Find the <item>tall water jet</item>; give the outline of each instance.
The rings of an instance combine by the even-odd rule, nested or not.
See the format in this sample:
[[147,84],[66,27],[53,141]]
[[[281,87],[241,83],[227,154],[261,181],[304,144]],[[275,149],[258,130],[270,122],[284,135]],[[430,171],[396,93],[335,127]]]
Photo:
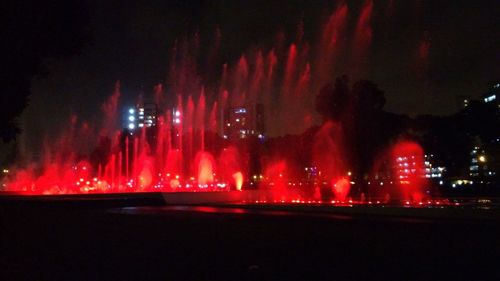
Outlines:
[[355,68],[354,75],[356,76],[360,76],[366,62],[367,58],[367,52],[372,40],[373,34],[371,25],[371,21],[373,9],[373,0],[366,0],[363,5],[362,9],[357,22],[354,36],[353,47],[352,62]]
[[[280,135],[302,133],[317,121],[312,101],[320,88],[332,77],[346,41],[353,39],[355,52],[365,53],[371,41],[371,18],[373,1],[366,1],[357,21],[354,38],[345,32],[348,18],[348,5],[344,2],[340,3],[323,25],[318,42],[308,42],[304,27],[308,22],[300,22],[297,27],[297,35],[288,40],[284,33],[278,33],[274,44],[268,48],[259,45],[241,53],[237,59],[220,65],[221,33],[218,28],[206,56],[200,55],[200,35],[187,36],[175,42],[171,55],[165,84],[157,83],[128,109],[135,111],[129,114],[126,126],[121,129],[116,124],[121,101],[120,82],[116,83],[110,97],[101,107],[104,118],[103,125],[95,128],[84,124],[75,117],[56,145],[48,145],[45,162],[42,169],[31,174],[32,170],[20,171],[14,186],[24,186],[20,189],[59,193],[138,191],[150,190],[173,191],[187,190],[196,184],[233,186],[237,189],[269,184],[279,197],[301,180],[304,165],[316,166],[321,172],[321,183],[326,182],[331,192],[340,199],[348,197],[350,183],[347,173],[343,141],[344,128],[333,122],[326,122],[314,136],[312,148],[300,148],[308,151],[305,156],[286,151],[283,155],[268,150],[268,140]],[[73,169],[79,161],[89,161],[91,173],[81,182]],[[246,114],[226,124],[226,113],[236,109],[243,112],[255,110],[255,114]],[[89,147],[98,143],[94,157],[85,155],[82,142],[87,142]],[[145,104],[154,100],[155,110],[148,109]],[[262,118],[264,126],[251,124]],[[228,126],[238,129],[225,135]],[[199,62],[207,62],[201,73]],[[299,146],[301,141],[292,145]],[[148,118],[152,123],[144,122]]]
[[[320,87],[329,81],[330,77],[333,75],[334,59],[337,54],[339,54],[339,50],[347,19],[348,11],[348,7],[346,3],[341,3],[330,16],[322,31],[320,40],[317,49],[315,63],[316,68],[314,73],[316,87]],[[319,90],[319,88],[315,88],[314,90]]]
[[334,194],[338,197],[339,200],[344,200],[349,191],[349,182],[346,183],[345,178],[347,172],[343,161],[344,157],[340,138],[342,134],[342,129],[340,125],[335,123],[332,121],[326,121],[318,131],[315,136],[312,151],[313,166],[317,167],[320,180],[329,184],[333,189]]
[[212,155],[210,153],[201,151],[202,152],[199,152],[195,159],[195,162],[197,166],[197,178],[198,184],[202,185],[206,185],[210,183],[214,182],[214,173],[215,169],[214,164],[215,162]]
[[269,185],[269,186],[272,191],[274,200],[284,200],[288,199],[287,196],[287,182],[288,176],[287,165],[286,161],[282,160],[274,161],[267,164],[265,167],[264,173],[265,183]]
[[235,184],[235,186],[236,190],[240,191],[242,190],[243,180],[243,174],[241,172],[237,172],[232,175],[232,176],[234,180]]

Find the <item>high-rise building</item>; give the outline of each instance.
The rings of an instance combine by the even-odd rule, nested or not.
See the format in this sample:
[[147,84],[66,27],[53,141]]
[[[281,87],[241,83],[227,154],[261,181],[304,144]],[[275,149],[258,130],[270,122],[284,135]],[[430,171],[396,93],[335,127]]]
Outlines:
[[126,114],[126,119],[125,121],[126,127],[131,133],[138,129],[146,127],[147,128],[155,127],[157,125],[158,117],[158,106],[154,103],[146,103],[142,104],[139,104],[133,107],[129,108]]
[[477,146],[475,146],[473,150],[472,150],[470,154],[471,157],[471,161],[469,169],[469,175],[472,177],[494,176],[494,172],[489,169],[488,166],[488,157],[485,152],[481,147]]
[[264,108],[263,104],[255,104],[239,107],[234,107],[226,109],[224,113],[223,134],[223,138],[232,140],[246,138],[251,136],[255,136],[263,140],[265,137],[264,114]]
[[442,178],[443,176],[444,171],[446,170],[445,167],[440,166],[436,166],[434,162],[434,155],[432,154],[425,154],[424,157],[425,177],[428,178]]

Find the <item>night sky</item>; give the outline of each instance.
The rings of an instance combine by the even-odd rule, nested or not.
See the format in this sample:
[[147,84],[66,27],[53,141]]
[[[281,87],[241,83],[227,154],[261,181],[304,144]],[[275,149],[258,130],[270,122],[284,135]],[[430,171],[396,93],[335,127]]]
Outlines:
[[[140,93],[150,94],[155,84],[165,82],[169,67],[170,53],[176,39],[192,36],[197,31],[200,35],[200,55],[207,53],[217,28],[221,29],[220,59],[233,64],[242,53],[254,47],[271,48],[278,33],[283,32],[287,45],[295,39],[298,24],[303,20],[305,41],[315,43],[321,32],[321,27],[339,2],[331,1],[261,1],[140,1],[134,3],[122,1],[88,1],[88,26],[93,38],[80,54],[66,59],[47,61],[48,72],[46,76],[33,79],[31,102],[21,117],[21,126],[25,133],[24,139],[29,147],[34,147],[45,134],[54,135],[72,112],[94,124],[100,121],[100,104],[111,94],[115,80],[120,80],[125,103],[130,103]],[[368,62],[363,70],[363,78],[374,81],[384,90],[387,99],[386,110],[410,115],[425,114],[447,115],[456,112],[459,107],[459,95],[478,97],[488,89],[488,83],[500,78],[500,34],[499,30],[500,8],[499,1],[375,1],[372,20],[373,39],[368,50]],[[347,30],[353,30],[363,1],[346,1],[349,7]],[[349,61],[339,58],[336,75],[351,72]]]

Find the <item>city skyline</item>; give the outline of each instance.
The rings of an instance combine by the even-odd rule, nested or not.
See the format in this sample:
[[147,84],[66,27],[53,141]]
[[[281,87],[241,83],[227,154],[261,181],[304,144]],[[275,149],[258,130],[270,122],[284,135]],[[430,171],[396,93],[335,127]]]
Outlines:
[[[277,36],[284,36],[283,49],[287,49],[290,43],[297,40],[297,28],[302,24],[304,40],[313,44],[317,42],[322,28],[329,16],[343,2],[333,1],[317,2],[312,4],[299,1],[287,5],[258,3],[231,4],[222,2],[210,5],[202,0],[183,4],[175,3],[146,6],[123,5],[116,7],[109,3],[89,3],[88,26],[95,38],[79,55],[69,59],[55,60],[48,64],[48,76],[34,79],[29,105],[20,119],[23,131],[28,133],[27,140],[30,145],[45,135],[53,135],[64,125],[64,121],[71,113],[92,122],[102,102],[111,94],[114,82],[120,80],[124,99],[131,103],[138,94],[151,95],[154,86],[167,81],[170,56],[176,40],[190,39],[198,31],[201,44],[200,53],[202,62],[199,71],[208,88],[215,82],[206,72],[206,58],[219,31],[221,35],[219,64],[216,68],[219,72],[221,63],[235,64],[240,56],[259,46],[266,51],[274,49]],[[500,76],[494,62],[497,55],[494,23],[495,19],[494,9],[488,9],[486,4],[463,2],[456,3],[452,6],[439,1],[426,1],[398,3],[391,1],[374,1],[373,13],[369,22],[372,33],[372,39],[367,52],[368,61],[362,75],[351,75],[353,80],[360,78],[372,80],[384,91],[387,99],[386,111],[412,115],[425,114],[449,115],[459,109],[458,95],[478,97],[488,90],[489,84]],[[345,44],[351,44],[353,31],[365,1],[348,2],[348,11]],[[343,50],[330,81],[345,73],[350,74],[354,71],[349,65],[349,52]],[[240,8],[252,7],[247,17],[239,16]],[[255,32],[267,25],[266,32]],[[314,96],[318,93],[308,93]]]

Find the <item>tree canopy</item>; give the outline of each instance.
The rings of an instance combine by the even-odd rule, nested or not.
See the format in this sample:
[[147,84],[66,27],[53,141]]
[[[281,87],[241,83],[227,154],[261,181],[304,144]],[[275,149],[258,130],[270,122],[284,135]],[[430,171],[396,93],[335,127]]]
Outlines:
[[5,40],[4,49],[2,53],[2,92],[0,99],[3,108],[0,112],[0,138],[6,142],[13,140],[19,132],[15,119],[20,115],[28,103],[28,98],[31,93],[31,80],[34,76],[46,74],[47,70],[45,66],[46,60],[68,57],[79,53],[89,41],[91,37],[88,27],[88,14],[84,2],[66,1],[39,2],[35,1],[13,1],[3,5],[2,26],[2,36]]
[[334,84],[327,84],[320,91],[316,98],[316,110],[322,117],[325,122],[329,120],[340,123],[342,130],[343,146],[346,152],[348,164],[354,172],[355,176],[362,177],[368,175],[378,154],[382,151],[398,136],[404,132],[407,126],[408,117],[382,111],[386,101],[383,91],[374,82],[367,80],[360,80],[350,85],[348,76],[344,75],[336,79]]

